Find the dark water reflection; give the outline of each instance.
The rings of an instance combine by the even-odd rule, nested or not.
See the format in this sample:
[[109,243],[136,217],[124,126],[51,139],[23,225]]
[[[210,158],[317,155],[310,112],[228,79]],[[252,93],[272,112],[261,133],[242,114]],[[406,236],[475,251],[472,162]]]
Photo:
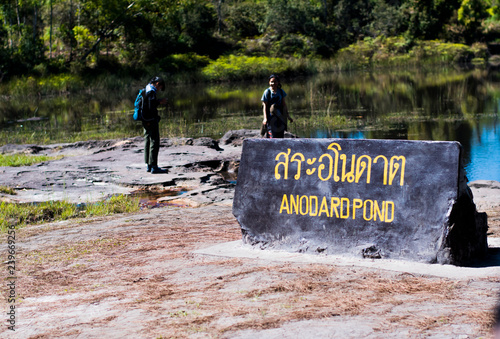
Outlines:
[[[434,139],[430,137],[426,138],[405,138],[406,134],[406,129],[402,128],[401,130],[386,132],[379,131],[371,132],[355,131],[357,132],[340,132],[328,133],[325,131],[318,130],[314,137],[321,138],[342,138],[365,139],[393,139],[416,140],[434,140],[459,141],[462,145],[464,153],[464,162],[465,168],[469,181],[482,180],[493,180],[500,181],[500,121],[496,118],[481,118],[475,125],[468,122],[450,123],[454,129],[454,137]],[[423,122],[427,130],[432,130],[438,127],[431,122]]]
[[[467,174],[470,181],[482,179],[500,181],[500,133],[499,129],[500,75],[497,71],[481,70],[432,69],[428,70],[394,70],[382,72],[329,74],[305,78],[283,79],[283,88],[288,94],[288,104],[296,122],[289,127],[291,132],[301,137],[320,138],[354,138],[459,141],[463,146]],[[120,135],[130,136],[141,135],[141,126],[131,120],[132,103],[136,92],[143,84],[129,84],[112,89],[90,89],[71,95],[34,96],[22,95],[16,98],[0,98],[0,144],[21,142],[28,135],[47,136],[48,141],[58,138],[70,141],[102,135]],[[170,98],[170,106],[162,114],[163,135],[179,132],[192,137],[206,136],[217,138],[224,130],[244,127],[258,129],[261,116],[260,98],[267,85],[267,79],[260,82],[186,85],[169,86],[164,94]],[[203,127],[209,124],[219,126],[219,132]]]
[[[499,113],[500,101],[500,84],[498,72],[480,71],[456,71],[437,73],[429,72],[415,72],[413,76],[395,73],[376,76],[370,75],[357,75],[358,79],[340,76],[332,82],[332,87],[326,85],[322,88],[336,88],[330,93],[338,93],[335,101],[338,106],[338,113],[362,121],[375,122],[376,129],[363,128],[352,131],[340,131],[330,127],[320,127],[300,133],[302,137],[323,138],[389,139],[451,141],[459,141],[463,147],[466,172],[469,180],[500,180],[500,117]],[[376,119],[383,119],[382,124],[377,124]]]

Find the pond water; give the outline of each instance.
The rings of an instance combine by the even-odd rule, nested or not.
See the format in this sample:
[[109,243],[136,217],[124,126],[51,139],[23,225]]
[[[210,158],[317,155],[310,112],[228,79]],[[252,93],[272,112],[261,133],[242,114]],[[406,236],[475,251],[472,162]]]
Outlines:
[[[326,74],[310,77],[282,79],[283,89],[288,93],[287,102],[295,122],[289,126],[289,131],[301,137],[325,138],[390,139],[458,141],[463,145],[466,172],[469,180],[500,180],[500,73],[495,70],[422,69]],[[104,136],[118,137],[142,135],[141,125],[131,120],[131,111],[136,92],[143,84],[129,84],[108,89],[91,89],[73,95],[25,96],[0,99],[0,144],[12,143],[50,142],[57,140],[73,141]],[[216,139],[229,129],[248,128],[259,129],[262,114],[260,98],[267,85],[267,79],[260,82],[239,82],[215,84],[170,85],[164,94],[171,100],[168,108],[162,112],[161,136],[178,135],[193,137],[208,136]]]
[[[485,121],[480,121],[478,125],[467,126],[466,128],[471,128],[471,135],[465,136],[459,136],[452,141],[459,141],[464,148],[464,156],[465,168],[469,181],[482,180],[493,180],[500,181],[500,138],[499,121],[492,121],[490,124]],[[358,132],[348,137],[358,139],[367,139],[366,135],[362,132]]]

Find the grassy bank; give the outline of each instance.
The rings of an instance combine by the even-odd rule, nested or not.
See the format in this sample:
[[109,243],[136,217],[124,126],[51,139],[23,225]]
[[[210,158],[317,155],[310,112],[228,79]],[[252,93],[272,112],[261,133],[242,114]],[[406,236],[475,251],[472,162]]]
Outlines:
[[437,40],[429,41],[408,41],[401,37],[379,37],[375,38],[367,38],[339,51],[336,56],[334,69],[363,69],[377,67],[423,66],[436,65],[471,65],[482,66],[486,64],[489,55],[487,45],[483,43],[477,43],[470,46],[462,44],[450,43]]
[[60,159],[62,157],[52,157],[43,155],[37,156],[28,155],[24,154],[0,154],[0,166],[16,167],[23,166],[29,166],[38,163],[46,161],[55,160]]
[[122,213],[135,212],[139,210],[139,200],[128,196],[121,195],[114,196],[101,202],[92,204],[81,204],[77,205],[63,201],[52,201],[33,204],[17,204],[4,202],[0,203],[0,232],[5,232],[11,224],[18,228],[23,226],[70,219],[73,218],[85,218],[97,216],[103,216],[118,213]]
[[224,56],[212,61],[201,69],[202,80],[209,81],[221,81],[252,78],[259,79],[264,78],[272,73],[292,75],[313,74],[346,70],[352,70],[372,68],[426,65],[450,65],[457,64],[468,65],[472,64],[479,66],[486,64],[489,55],[487,45],[483,43],[477,43],[471,46],[444,42],[438,40],[410,42],[401,37],[378,37],[376,38],[367,38],[339,51],[334,58],[328,60],[317,58],[278,58],[235,56]]
[[[140,209],[138,198],[122,195],[117,196],[113,196],[100,202],[91,204],[80,204],[76,205],[65,201],[51,201],[39,203],[22,204],[3,202],[0,203],[0,232],[5,232],[10,225],[18,228],[30,225],[63,220],[74,218],[86,218],[96,216],[103,216],[118,213],[134,212]],[[26,166],[46,161],[58,159],[61,157],[36,156],[21,154],[8,155],[0,154],[0,166],[9,166],[13,167]],[[11,187],[0,185],[0,193],[12,195],[16,195],[16,191]]]

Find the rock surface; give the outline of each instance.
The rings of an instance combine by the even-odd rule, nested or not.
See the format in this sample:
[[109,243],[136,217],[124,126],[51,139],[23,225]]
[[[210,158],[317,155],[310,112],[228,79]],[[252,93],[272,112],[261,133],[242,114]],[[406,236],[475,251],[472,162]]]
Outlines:
[[[321,261],[321,256],[311,256],[309,262],[303,261],[304,255],[296,253],[288,259],[276,260],[280,253],[265,250],[254,254],[259,258],[233,257],[228,253],[210,255],[201,253],[214,246],[241,240],[241,232],[231,210],[233,189],[229,187],[189,196],[189,200],[201,202],[198,208],[178,208],[144,209],[139,212],[26,226],[16,232],[17,274],[16,332],[11,331],[5,326],[0,329],[0,338],[121,338],[125,337],[146,338],[168,337],[188,338],[281,338],[321,336],[327,338],[402,338],[493,338],[492,328],[493,310],[498,303],[500,227],[500,183],[493,181],[469,182],[477,209],[488,214],[491,261],[477,267],[452,267],[448,265],[432,265],[442,273],[435,275],[425,268],[419,273],[413,269],[414,263],[403,261],[397,270],[378,260],[364,260],[365,265],[353,264],[339,265],[334,259],[329,263]],[[52,146],[5,146],[0,150],[43,152],[66,155],[59,163],[72,169],[79,168],[81,177],[93,166],[141,180],[144,187],[164,189],[162,177],[179,173],[178,178],[191,176],[189,168],[172,166],[176,163],[192,163],[190,151],[196,159],[239,159],[237,140],[219,144],[224,151],[194,144],[202,140],[178,139],[178,145],[165,139],[160,152],[160,165],[171,166],[169,174],[153,175],[146,173],[142,160],[142,139],[138,138],[119,141],[92,142],[64,145],[52,151]],[[35,201],[42,197],[71,196],[76,202],[80,196],[89,202],[89,196],[74,188],[70,194],[61,187],[36,185],[39,179],[28,185],[5,168],[0,168],[0,185],[5,185],[6,178],[27,190],[3,199]],[[83,186],[97,199],[122,189],[128,193],[141,187],[121,185],[127,179],[96,173],[103,179]],[[45,172],[56,183],[65,171],[53,165],[54,175],[46,170],[51,162],[17,169],[13,173],[28,171],[35,177]],[[201,197],[211,192],[220,193],[213,204]],[[101,156],[103,160],[85,168],[85,160]],[[451,267],[457,274],[445,275]],[[206,173],[220,173],[205,167]],[[5,236],[1,245],[7,247]]]
[[[139,137],[119,140],[91,141],[43,146],[35,145],[5,145],[0,148],[0,153],[4,154],[23,153],[35,155],[44,155],[63,158],[23,167],[0,167],[1,185],[15,188],[17,195],[0,194],[0,200],[16,202],[37,202],[53,200],[64,200],[75,203],[95,202],[114,194],[128,194],[142,190],[160,194],[169,191],[183,191],[182,198],[189,199],[191,204],[207,204],[232,198],[235,174],[237,170],[240,156],[242,139],[258,136],[259,131],[242,130],[229,132],[221,139],[222,149],[217,141],[209,138],[190,139],[186,138],[162,139],[159,156],[159,166],[167,170],[167,174],[152,174],[147,172],[143,159],[143,138]],[[179,200],[170,193],[162,200]]]
[[[131,194],[136,192],[149,194],[159,201],[177,205],[194,207],[219,202],[231,205],[233,199],[236,175],[238,170],[242,149],[243,140],[250,138],[259,138],[259,130],[230,130],[218,141],[208,138],[186,138],[162,139],[158,163],[169,172],[165,174],[151,174],[146,172],[146,167],[143,161],[143,137],[115,140],[93,141],[48,145],[5,145],[0,147],[0,154],[13,154],[20,153],[61,157],[61,159],[20,167],[0,167],[0,185],[15,188],[16,195],[0,193],[0,201],[21,202],[37,202],[55,200],[64,200],[75,203],[95,202],[115,194]],[[499,222],[500,194],[500,183],[495,181],[479,180],[468,184],[473,194],[473,201],[479,212],[487,212],[489,228],[488,235],[500,233],[495,226]],[[286,137],[292,138],[295,136],[287,134]]]

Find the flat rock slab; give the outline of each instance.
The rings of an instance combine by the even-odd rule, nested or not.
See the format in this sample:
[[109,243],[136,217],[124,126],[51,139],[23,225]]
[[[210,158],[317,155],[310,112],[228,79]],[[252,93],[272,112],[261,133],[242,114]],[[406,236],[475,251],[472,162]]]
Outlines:
[[241,226],[244,241],[262,247],[269,247],[301,252],[339,254],[346,253],[371,258],[397,258],[424,262],[463,263],[480,256],[487,250],[485,217],[477,216],[461,165],[461,145],[456,142],[332,139],[288,139],[277,140],[251,139],[244,142],[233,207],[233,212]]
[[[5,145],[0,148],[1,154],[14,154],[19,153],[60,157],[60,159],[19,167],[0,167],[0,185],[11,187],[16,191],[16,195],[0,194],[0,200],[15,202],[38,202],[56,200],[63,200],[75,203],[84,203],[100,201],[111,195],[120,194],[129,194],[138,190],[154,190],[158,191],[182,187],[187,189],[183,197],[195,200],[199,205],[222,200],[232,200],[233,190],[226,190],[235,185],[229,180],[225,180],[221,173],[236,170],[242,146],[226,142],[223,148],[218,146],[217,142],[209,138],[201,138],[197,139],[185,138],[162,139],[159,154],[159,165],[169,172],[164,174],[152,174],[147,172],[144,162],[143,137],[116,140],[90,141],[65,144],[43,145]],[[246,134],[257,135],[257,131]],[[236,135],[233,140],[239,140]]]

